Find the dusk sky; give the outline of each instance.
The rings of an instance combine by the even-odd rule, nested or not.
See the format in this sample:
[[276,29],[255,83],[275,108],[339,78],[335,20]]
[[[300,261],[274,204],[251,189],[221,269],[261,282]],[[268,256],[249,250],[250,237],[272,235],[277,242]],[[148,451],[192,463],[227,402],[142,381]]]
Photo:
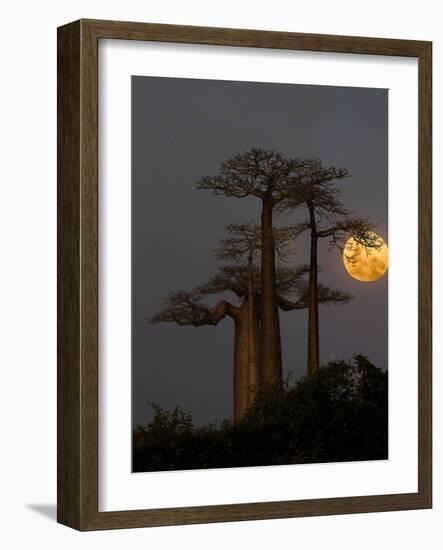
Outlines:
[[[232,389],[233,321],[227,317],[216,327],[183,327],[170,323],[150,324],[145,320],[161,310],[169,292],[181,289],[188,290],[207,281],[220,264],[212,254],[219,240],[225,236],[224,226],[230,222],[259,221],[260,201],[252,197],[241,199],[213,196],[210,192],[196,189],[195,184],[202,176],[217,174],[222,160],[255,147],[274,149],[287,156],[318,158],[323,164],[347,168],[353,176],[337,182],[343,203],[356,215],[369,218],[379,235],[388,241],[388,90],[377,89],[147,77],[132,77],[132,310],[133,424],[146,423],[153,413],[146,401],[156,401],[162,408],[171,409],[178,405],[191,413],[196,425],[232,416]],[[331,359],[350,359],[354,353],[363,353],[377,366],[388,369],[388,273],[375,282],[363,283],[351,278],[345,271],[340,253],[323,238],[319,247],[320,283],[351,293],[355,299],[347,305],[320,306],[320,356],[322,364]],[[307,349],[307,310],[280,313],[284,377],[292,370],[294,381],[306,373]],[[309,248],[304,237],[299,239],[290,266],[309,262]],[[276,226],[303,220],[305,213],[275,218]],[[215,303],[221,298],[213,296],[207,302]]]

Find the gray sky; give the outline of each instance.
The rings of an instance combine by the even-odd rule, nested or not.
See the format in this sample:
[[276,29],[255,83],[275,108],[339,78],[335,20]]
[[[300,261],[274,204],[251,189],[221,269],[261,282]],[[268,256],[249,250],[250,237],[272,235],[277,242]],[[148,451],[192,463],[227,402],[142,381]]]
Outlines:
[[[212,196],[208,191],[196,190],[195,182],[204,175],[215,175],[224,159],[254,147],[271,148],[290,156],[319,158],[324,163],[347,168],[353,176],[339,183],[344,204],[356,215],[369,218],[377,226],[377,233],[388,242],[388,91],[377,89],[145,77],[132,77],[132,317],[133,423],[145,423],[153,414],[146,401],[151,399],[168,410],[178,405],[191,412],[197,424],[232,415],[232,381],[233,321],[226,319],[216,327],[182,327],[166,323],[151,325],[144,320],[161,309],[169,291],[192,288],[203,283],[217,270],[213,251],[227,223],[259,219],[260,203],[254,198],[238,199]],[[377,366],[388,368],[388,276],[368,284],[358,282],[345,273],[340,254],[323,241],[319,248],[320,282],[351,293],[355,298],[350,304],[339,306],[320,306],[320,361],[352,357],[353,353],[364,353]],[[292,370],[295,380],[306,373],[307,311],[280,313],[284,374]],[[300,239],[293,263],[308,263],[309,251],[305,239]],[[292,218],[276,219],[276,225],[297,220]]]

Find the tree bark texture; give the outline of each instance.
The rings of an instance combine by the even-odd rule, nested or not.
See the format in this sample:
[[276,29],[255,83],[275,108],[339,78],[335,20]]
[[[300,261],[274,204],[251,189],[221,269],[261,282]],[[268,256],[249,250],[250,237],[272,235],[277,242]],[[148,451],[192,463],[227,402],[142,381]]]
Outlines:
[[312,373],[319,368],[319,327],[318,304],[318,262],[317,253],[318,237],[314,209],[312,204],[308,204],[310,216],[311,233],[310,252],[309,290],[308,301],[308,373]]
[[259,309],[257,301],[253,278],[253,257],[250,253],[248,260],[247,287],[248,313],[248,408],[253,404],[255,397],[255,393],[260,383],[259,362],[259,318],[258,313]]
[[234,422],[238,422],[244,415],[248,407],[248,371],[249,339],[248,306],[246,300],[237,310],[234,320],[235,324],[235,328],[233,382],[234,410]]
[[273,231],[272,212],[272,203],[270,199],[264,199],[262,204],[261,227],[262,231],[261,240],[261,296],[260,311],[261,317],[260,334],[261,356],[260,361],[261,379],[264,384],[282,382],[282,364],[280,330],[278,306],[277,302],[276,281],[275,251]]

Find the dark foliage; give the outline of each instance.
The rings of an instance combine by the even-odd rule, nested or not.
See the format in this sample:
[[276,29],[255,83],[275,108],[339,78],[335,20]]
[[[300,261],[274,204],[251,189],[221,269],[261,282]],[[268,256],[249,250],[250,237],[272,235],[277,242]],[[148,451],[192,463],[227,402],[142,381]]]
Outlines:
[[191,416],[178,407],[172,411],[166,411],[154,403],[155,416],[147,426],[138,426],[133,432],[133,471],[183,470],[188,469],[350,461],[387,459],[388,455],[388,389],[387,372],[375,367],[363,355],[356,355],[351,362],[331,362],[291,386],[288,381],[282,386],[267,386],[258,391],[254,405],[239,423],[233,424],[229,419],[201,427],[194,427]]

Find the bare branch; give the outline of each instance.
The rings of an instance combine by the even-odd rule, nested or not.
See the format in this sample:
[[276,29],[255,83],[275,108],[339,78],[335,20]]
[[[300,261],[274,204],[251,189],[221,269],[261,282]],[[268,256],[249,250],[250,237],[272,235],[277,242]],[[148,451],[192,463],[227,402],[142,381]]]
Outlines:
[[355,298],[350,294],[336,289],[332,289],[321,284],[318,284],[318,299],[319,303],[324,305],[339,304],[345,304],[349,302]]
[[196,184],[198,189],[210,190],[215,195],[222,195],[240,198],[251,196],[264,200],[268,200],[273,206],[290,196],[294,199],[305,175],[307,165],[310,161],[288,158],[273,150],[254,148],[248,151],[234,156],[222,162],[218,175],[202,177]]
[[228,234],[227,238],[221,240],[216,250],[216,257],[219,259],[231,259],[235,261],[242,261],[250,255],[253,257],[261,250],[261,231],[260,226],[251,222],[241,224],[233,223],[226,226],[225,228]]
[[[261,246],[261,227],[251,222],[241,224],[233,223],[226,226],[228,237],[220,241],[215,253],[217,258],[223,260],[229,259],[238,262],[243,262],[250,258],[254,261],[258,261],[260,256]],[[285,261],[288,255],[295,250],[295,241],[300,232],[298,226],[281,226],[273,228],[274,245],[277,258],[281,261]]]
[[[337,304],[335,305],[345,304],[352,300],[353,296],[340,290],[332,289],[321,284],[319,284],[317,288],[318,303],[325,305]],[[309,288],[307,284],[305,284],[304,288],[300,290],[298,299],[292,300],[279,296],[278,300],[279,306],[283,311],[287,311],[305,309],[309,307]]]
[[[198,290],[203,296],[217,294],[225,292],[232,292],[238,297],[242,297],[246,295],[247,265],[226,265],[219,267],[218,272],[209,279],[207,283],[199,286]],[[254,287],[257,287],[260,283],[260,276],[259,269],[254,266],[253,271],[253,277]]]
[[280,265],[277,267],[276,274],[276,283],[278,296],[283,297],[294,294],[298,295],[303,291],[305,284],[304,278],[309,272],[309,265],[303,265],[295,267],[284,267]]
[[202,293],[197,289],[189,292],[182,290],[170,293],[165,301],[166,304],[163,310],[147,320],[152,323],[166,322],[170,322],[176,323],[182,326],[193,326],[197,327],[207,325],[215,325],[227,314],[233,316],[236,312],[236,308],[227,302],[223,302],[221,307],[219,303],[214,309],[210,307],[202,301]]
[[382,238],[373,232],[371,231],[364,231],[360,232],[356,231],[352,233],[352,241],[347,240],[343,248],[344,257],[349,264],[357,263],[361,254],[363,253],[369,256],[374,250],[379,251],[385,244]]
[[347,215],[348,213],[344,206],[338,198],[339,192],[334,186],[334,181],[349,177],[349,171],[343,168],[332,167],[324,167],[318,159],[306,159],[298,162],[298,169],[295,177],[297,184],[288,187],[281,202],[278,206],[278,211],[292,210],[304,204],[311,203],[320,216],[332,215],[337,216]]
[[[317,237],[322,238],[329,237],[331,247],[335,247],[342,251],[346,250],[348,240],[352,237],[356,243],[364,247],[365,252],[369,255],[372,250],[379,250],[383,245],[383,241],[374,231],[374,226],[367,219],[361,218],[352,218],[348,217],[343,219],[340,223],[326,229],[321,230],[317,232]],[[352,262],[352,254],[344,255]]]

